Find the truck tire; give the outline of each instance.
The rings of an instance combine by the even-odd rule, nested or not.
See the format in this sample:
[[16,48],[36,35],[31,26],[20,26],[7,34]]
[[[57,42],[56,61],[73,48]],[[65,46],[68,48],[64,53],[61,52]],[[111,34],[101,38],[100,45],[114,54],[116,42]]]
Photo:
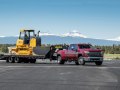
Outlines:
[[98,61],[94,63],[98,66],[102,65],[103,62],[102,61]]
[[85,65],[85,61],[84,61],[83,57],[80,56],[76,62],[75,60],[76,65]]
[[21,63],[22,62],[21,59],[22,58],[16,57],[15,59],[15,63]]
[[58,56],[57,59],[57,63],[60,64],[64,64],[65,62],[66,61],[62,60],[61,56]]
[[36,59],[29,59],[30,64],[31,63],[35,63],[36,61]]

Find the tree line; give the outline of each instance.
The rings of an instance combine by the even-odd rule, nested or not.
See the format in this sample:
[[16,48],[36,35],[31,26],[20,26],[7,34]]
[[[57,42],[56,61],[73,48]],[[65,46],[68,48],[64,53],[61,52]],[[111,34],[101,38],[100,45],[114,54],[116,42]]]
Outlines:
[[[98,48],[104,50],[105,54],[120,54],[120,45],[115,45],[115,44],[111,46],[103,46],[95,45],[95,48]],[[0,52],[8,53],[8,47],[13,46],[15,46],[15,44],[0,44]]]
[[98,45],[94,47],[99,48],[103,50],[104,50],[105,54],[120,54],[120,45],[115,45],[115,44],[111,46],[98,46]]
[[15,46],[15,44],[0,44],[0,52],[7,53],[8,53],[8,47]]

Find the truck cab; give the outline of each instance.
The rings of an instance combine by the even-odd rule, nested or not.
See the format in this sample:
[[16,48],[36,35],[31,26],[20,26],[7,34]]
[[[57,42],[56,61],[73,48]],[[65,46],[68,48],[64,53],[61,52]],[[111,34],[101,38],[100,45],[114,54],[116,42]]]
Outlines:
[[64,64],[65,61],[73,61],[77,64],[76,65],[82,64],[83,65],[85,65],[86,62],[95,62],[96,65],[102,65],[103,59],[103,51],[100,49],[98,49],[94,47],[90,44],[69,44],[71,45],[67,48],[69,49],[63,50],[59,50],[57,53],[57,57],[59,58],[57,58],[60,64]]

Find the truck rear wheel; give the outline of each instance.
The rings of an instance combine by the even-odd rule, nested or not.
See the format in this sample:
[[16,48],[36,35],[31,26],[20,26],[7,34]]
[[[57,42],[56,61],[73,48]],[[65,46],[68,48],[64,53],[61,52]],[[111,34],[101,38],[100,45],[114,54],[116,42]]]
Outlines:
[[66,61],[62,60],[61,56],[58,56],[57,61],[58,64],[64,64],[65,62]]
[[98,66],[102,65],[103,62],[102,61],[98,61],[94,63]]
[[76,65],[85,65],[85,61],[84,61],[83,57],[79,57],[77,61],[75,61]]

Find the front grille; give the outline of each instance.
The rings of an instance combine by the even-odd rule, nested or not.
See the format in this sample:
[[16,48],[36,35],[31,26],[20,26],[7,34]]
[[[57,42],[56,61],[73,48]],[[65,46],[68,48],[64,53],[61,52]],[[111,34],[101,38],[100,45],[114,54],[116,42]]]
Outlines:
[[87,55],[90,57],[101,57],[102,56],[101,52],[91,52]]

